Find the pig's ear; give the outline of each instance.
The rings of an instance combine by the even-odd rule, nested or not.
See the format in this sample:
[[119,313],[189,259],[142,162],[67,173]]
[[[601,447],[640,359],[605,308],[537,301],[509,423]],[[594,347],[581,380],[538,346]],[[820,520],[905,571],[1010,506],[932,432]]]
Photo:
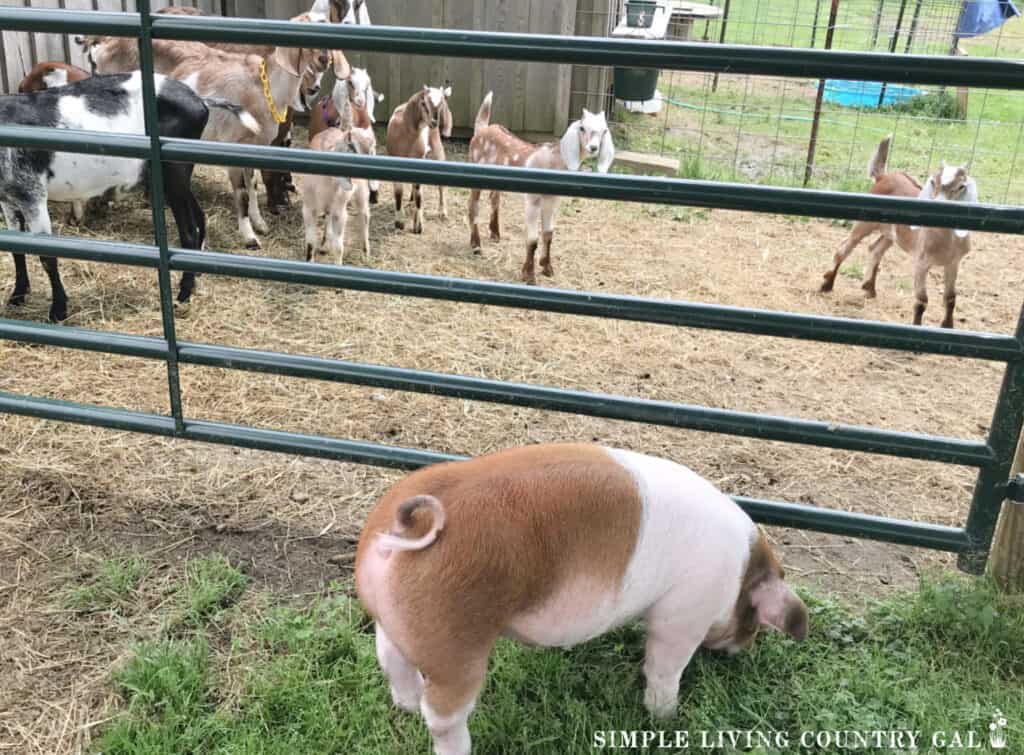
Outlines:
[[760,624],[783,632],[798,641],[802,641],[806,635],[808,627],[808,615],[806,607],[781,578],[769,578],[751,590],[751,603],[755,610]]

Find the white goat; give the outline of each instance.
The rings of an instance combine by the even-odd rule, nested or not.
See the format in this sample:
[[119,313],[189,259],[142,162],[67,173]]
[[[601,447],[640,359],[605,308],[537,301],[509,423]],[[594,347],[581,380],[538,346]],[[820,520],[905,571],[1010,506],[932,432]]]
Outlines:
[[[579,171],[587,158],[597,157],[597,170],[605,174],[611,167],[615,154],[613,142],[604,113],[592,113],[583,108],[582,118],[570,124],[557,147],[552,143],[535,145],[518,138],[501,125],[490,123],[493,93],[488,91],[478,111],[469,156],[471,163],[556,170]],[[527,194],[525,211],[526,233],[526,258],[521,274],[522,280],[530,284],[536,284],[534,259],[540,239],[541,243],[540,265],[543,275],[551,277],[553,273],[550,257],[555,215],[559,197],[551,195]],[[478,220],[481,189],[472,189],[469,200],[469,221],[471,229],[471,249],[478,254],[481,249]],[[490,235],[492,240],[500,240],[500,191],[491,191]]]
[[[369,225],[370,221],[369,181],[361,179],[315,175],[302,175],[298,177],[303,206],[306,257],[307,261],[313,260],[320,249],[319,218],[327,215],[326,240],[329,253],[336,255],[338,264],[342,264],[344,255],[344,243],[348,204],[354,197],[361,222],[363,249],[366,259],[370,257]],[[347,130],[331,127],[315,135],[309,144],[311,149],[323,151],[350,152],[367,155],[376,143],[371,129],[353,127]]]

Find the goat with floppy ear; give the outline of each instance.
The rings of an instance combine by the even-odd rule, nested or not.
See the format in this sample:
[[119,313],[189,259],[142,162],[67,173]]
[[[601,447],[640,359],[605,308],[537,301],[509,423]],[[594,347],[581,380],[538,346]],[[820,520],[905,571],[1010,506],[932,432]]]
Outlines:
[[604,174],[610,169],[615,153],[611,135],[603,111],[595,114],[584,108],[582,112],[582,118],[569,125],[560,142],[560,152],[567,169],[578,172],[586,158],[597,157],[597,170]]
[[[388,122],[386,142],[388,154],[392,156],[425,159],[445,160],[442,137],[451,135],[451,117],[447,101],[452,92],[450,82],[441,87],[431,87],[427,85],[394,110]],[[423,212],[421,186],[415,183],[412,188],[412,197],[415,211],[412,233],[422,233]],[[401,215],[402,209],[403,188],[401,184],[395,184],[396,228],[405,228]],[[448,218],[444,187],[439,187],[441,218]]]
[[[941,323],[942,327],[952,328],[956,297],[956,282],[961,261],[970,250],[969,232],[965,230],[890,224],[871,221],[858,221],[841,247],[834,255],[832,268],[825,274],[820,290],[826,293],[832,291],[840,267],[861,241],[875,233],[880,234],[870,247],[871,258],[863,287],[868,298],[876,297],[876,281],[881,261],[886,251],[895,243],[909,253],[913,260],[915,301],[913,323],[920,326],[928,302],[927,275],[930,268],[942,265],[944,272],[944,293],[945,315]],[[930,176],[922,186],[912,177],[900,171],[887,172],[887,160],[892,135],[881,141],[869,164],[869,177],[875,179],[870,194],[931,200],[975,203],[979,200],[976,182],[969,175],[969,164],[955,167],[942,162],[937,172]]]
[[[469,156],[471,162],[492,165],[578,171],[587,159],[597,157],[597,171],[604,173],[610,169],[615,153],[611,135],[603,112],[595,114],[584,109],[581,119],[570,124],[558,145],[551,143],[535,145],[518,138],[501,125],[490,123],[493,93],[489,92],[481,105],[476,118]],[[553,276],[553,269],[550,259],[554,220],[558,196],[526,194],[526,258],[521,274],[522,281],[531,284],[536,284],[534,260],[538,246],[541,245],[540,269],[545,276]],[[474,253],[482,251],[478,223],[480,190],[473,189],[469,201],[469,220],[471,231],[471,247]],[[490,238],[500,241],[500,192],[491,191]]]

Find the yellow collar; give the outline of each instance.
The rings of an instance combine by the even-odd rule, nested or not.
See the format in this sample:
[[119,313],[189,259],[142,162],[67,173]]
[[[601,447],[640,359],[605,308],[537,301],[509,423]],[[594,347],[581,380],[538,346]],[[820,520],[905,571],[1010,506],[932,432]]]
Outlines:
[[287,108],[285,114],[281,114],[276,107],[267,74],[266,67],[266,61],[264,58],[260,65],[260,75],[263,87],[263,92],[271,114],[277,124],[283,124],[287,119]]

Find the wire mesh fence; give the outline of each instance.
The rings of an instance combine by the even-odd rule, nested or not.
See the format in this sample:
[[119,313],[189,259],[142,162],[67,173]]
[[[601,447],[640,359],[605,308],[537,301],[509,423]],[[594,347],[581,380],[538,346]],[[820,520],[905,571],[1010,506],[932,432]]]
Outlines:
[[[1024,139],[1024,100],[1021,93],[994,89],[906,86],[897,81],[885,83],[662,71],[657,80],[658,113],[638,113],[640,102],[625,103],[610,92],[573,92],[578,96],[604,94],[617,129],[616,140],[626,149],[678,158],[679,174],[685,177],[857,191],[867,188],[866,165],[879,141],[887,134],[894,134],[889,166],[922,177],[941,162],[970,164],[984,200],[1018,204],[1024,200],[1020,153]],[[966,36],[978,29],[976,1],[952,0],[718,0],[706,5],[667,1],[671,19],[664,38],[689,41],[843,50],[1024,59],[1024,21],[1014,17],[987,32]],[[624,17],[624,2],[607,14],[609,34]]]

